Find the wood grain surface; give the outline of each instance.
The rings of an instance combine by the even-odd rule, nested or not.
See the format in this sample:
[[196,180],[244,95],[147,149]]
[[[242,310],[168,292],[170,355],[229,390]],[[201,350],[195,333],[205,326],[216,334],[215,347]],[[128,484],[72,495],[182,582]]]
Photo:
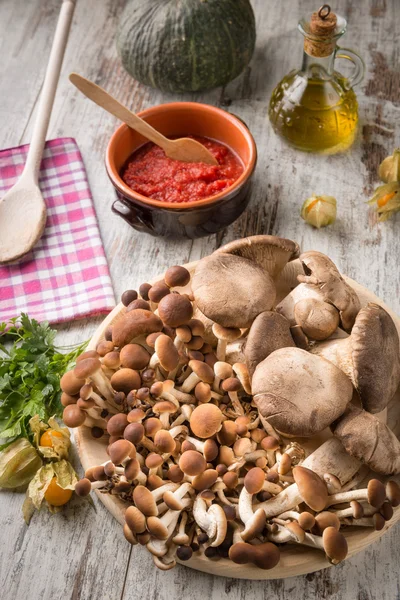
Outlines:
[[[255,56],[247,72],[223,89],[182,98],[212,103],[240,116],[252,130],[258,146],[259,158],[251,204],[241,218],[225,232],[199,240],[179,242],[156,239],[135,232],[110,211],[114,195],[103,166],[106,143],[118,123],[75,91],[66,78],[71,71],[79,72],[101,85],[136,112],[147,106],[178,99],[137,84],[123,71],[115,47],[115,28],[125,0],[78,0],[48,136],[75,136],[85,161],[117,299],[121,292],[163,272],[167,266],[199,259],[234,238],[260,233],[275,234],[297,240],[303,249],[316,249],[327,253],[342,271],[381,297],[396,312],[400,315],[399,218],[377,226],[374,213],[364,204],[377,182],[377,168],[381,160],[400,144],[400,109],[399,42],[400,2],[396,0],[337,0],[333,8],[349,20],[349,30],[341,43],[360,51],[367,68],[365,80],[357,90],[360,108],[360,130],[355,145],[344,155],[321,157],[294,152],[274,135],[267,118],[268,101],[273,87],[283,75],[301,61],[302,38],[296,29],[298,19],[319,7],[310,0],[251,0],[256,12],[258,40]],[[122,537],[119,525],[95,498],[96,512],[90,506],[74,504],[57,517],[43,512],[34,517],[28,529],[21,518],[22,496],[0,491],[0,597],[4,600],[56,600],[60,599],[133,600],[145,599],[212,600],[285,600],[289,598],[348,600],[400,599],[398,524],[373,546],[338,567],[302,577],[260,582],[214,577],[183,567],[164,573],[154,569],[151,557],[139,547],[131,549]],[[0,0],[0,85],[0,148],[28,143],[60,4],[59,0]],[[334,195],[338,202],[338,220],[334,226],[317,232],[299,219],[300,204],[313,192]],[[60,327],[60,344],[90,338],[101,319],[93,319]]]

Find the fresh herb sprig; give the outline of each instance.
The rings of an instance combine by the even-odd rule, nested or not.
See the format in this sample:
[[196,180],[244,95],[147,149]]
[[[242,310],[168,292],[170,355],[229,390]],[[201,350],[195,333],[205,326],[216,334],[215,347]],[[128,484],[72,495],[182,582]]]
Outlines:
[[72,368],[77,357],[84,349],[88,342],[76,346],[58,347],[54,344],[57,331],[52,329],[47,322],[40,323],[23,313],[19,317],[0,323],[0,438],[4,443],[0,446],[0,450],[19,437],[32,438],[28,421],[35,415],[39,415],[40,419],[47,422],[52,415],[62,416],[60,380],[64,372]]

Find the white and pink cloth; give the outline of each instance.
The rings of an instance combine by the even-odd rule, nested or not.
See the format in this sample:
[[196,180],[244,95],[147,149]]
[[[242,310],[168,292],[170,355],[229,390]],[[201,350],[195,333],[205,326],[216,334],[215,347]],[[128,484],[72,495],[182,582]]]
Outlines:
[[[0,267],[0,321],[5,321],[25,311],[32,318],[57,323],[108,312],[115,306],[114,296],[107,262],[100,235],[93,203],[81,154],[74,139],[60,138],[46,143],[40,173],[39,184],[47,206],[47,221],[44,235],[33,250],[16,264]],[[28,149],[26,145],[0,151],[0,198],[16,182],[24,167]]]

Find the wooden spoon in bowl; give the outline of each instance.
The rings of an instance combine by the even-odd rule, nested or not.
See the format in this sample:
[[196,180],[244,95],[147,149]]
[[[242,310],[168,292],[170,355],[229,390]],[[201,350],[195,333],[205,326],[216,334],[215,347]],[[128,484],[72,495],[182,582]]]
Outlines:
[[89,80],[73,72],[69,77],[70,81],[87,97],[111,114],[115,116],[136,131],[163,149],[167,157],[184,162],[199,162],[218,166],[218,162],[211,152],[200,143],[195,140],[188,138],[181,138],[172,140],[165,137],[146,122],[120,103],[102,88]]

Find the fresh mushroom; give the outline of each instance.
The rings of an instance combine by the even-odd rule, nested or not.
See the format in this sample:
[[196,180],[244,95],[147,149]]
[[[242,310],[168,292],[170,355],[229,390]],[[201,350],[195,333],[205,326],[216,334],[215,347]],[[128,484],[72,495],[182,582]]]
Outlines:
[[274,284],[271,277],[259,266],[248,259],[224,253],[217,253],[199,260],[192,281],[193,294],[197,305],[202,312],[213,321],[226,328],[248,328],[257,315],[266,310],[270,310],[274,303],[276,294]]
[[268,539],[276,543],[297,543],[319,549],[324,551],[328,560],[333,564],[337,564],[345,559],[348,552],[348,548],[346,539],[341,532],[337,531],[334,527],[329,527],[324,530],[322,537],[308,533],[298,534],[292,527],[277,525],[277,530],[271,531],[268,535]]
[[115,321],[112,330],[112,339],[114,346],[121,348],[127,344],[131,343],[136,338],[143,335],[147,335],[151,333],[161,331],[163,327],[163,323],[159,317],[158,317],[150,311],[142,309],[136,309],[125,313],[121,318]]
[[361,307],[359,299],[355,291],[343,279],[334,263],[325,255],[316,251],[309,251],[300,255],[300,260],[303,266],[304,271],[304,275],[298,275],[298,281],[305,284],[311,289],[317,291],[320,298],[326,302],[333,305],[339,312],[342,326],[346,331],[351,330],[357,315]]
[[276,279],[282,271],[287,263],[298,257],[300,253],[298,244],[291,240],[269,235],[255,235],[230,242],[218,249],[215,253],[227,253],[246,258],[252,261],[258,265],[274,279]]
[[400,357],[399,338],[395,324],[389,314],[379,305],[371,303],[359,311],[350,336],[345,339],[331,340],[318,345],[311,351],[329,360],[346,373],[359,393],[364,409],[372,413],[381,412],[387,405],[393,396],[400,383]]
[[255,402],[261,415],[267,419],[272,426],[282,433],[293,436],[310,436],[323,430],[342,414],[352,397],[353,388],[350,381],[344,373],[330,362],[298,348],[284,348],[275,351],[257,366],[252,379],[252,388]]
[[225,538],[227,530],[227,522],[225,514],[221,506],[217,504],[213,504],[208,508],[206,501],[198,495],[194,501],[193,510],[193,517],[202,530],[205,531],[211,541],[211,547],[216,547],[220,545]]
[[375,472],[389,475],[400,473],[400,442],[388,426],[380,421],[372,414],[352,405],[350,405],[343,416],[334,424],[333,429],[334,434],[340,439],[349,454],[367,465]]
[[283,348],[295,346],[293,339],[290,332],[290,323],[285,317],[275,312],[266,311],[259,314],[252,323],[246,342],[244,350],[245,360],[250,376],[252,376],[257,366],[261,362],[276,350]]

